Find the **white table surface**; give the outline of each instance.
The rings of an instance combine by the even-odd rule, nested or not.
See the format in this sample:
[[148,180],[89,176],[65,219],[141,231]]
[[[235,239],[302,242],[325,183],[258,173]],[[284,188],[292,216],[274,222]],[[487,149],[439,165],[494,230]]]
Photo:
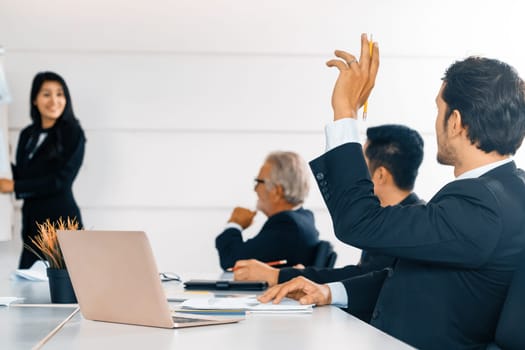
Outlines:
[[249,314],[245,320],[235,324],[219,325],[172,330],[107,323],[85,320],[78,314],[61,329],[42,349],[158,349],[226,349],[230,350],[241,349],[299,349],[303,350],[328,348],[335,349],[411,349],[411,347],[357,319],[335,307],[326,306],[314,309],[313,314],[279,315]]
[[76,307],[29,307],[9,306],[11,307],[0,306],[0,349],[30,349],[37,344],[43,339],[58,325],[64,320],[74,311]]
[[[153,350],[172,349],[262,349],[266,350],[285,349],[299,349],[303,350],[328,348],[337,349],[411,349],[411,347],[363,322],[336,307],[325,306],[314,308],[313,314],[248,314],[246,319],[236,324],[219,325],[179,329],[165,329],[99,322],[86,320],[78,313],[44,344],[43,349],[149,349]],[[0,296],[23,296],[25,303],[47,304],[47,307],[0,307],[0,349],[27,349],[37,344],[54,328],[70,315],[74,308],[50,304],[48,286],[46,282],[6,281],[0,283]],[[164,283],[167,290],[181,290],[181,285],[175,282]],[[194,276],[201,279],[206,276]]]

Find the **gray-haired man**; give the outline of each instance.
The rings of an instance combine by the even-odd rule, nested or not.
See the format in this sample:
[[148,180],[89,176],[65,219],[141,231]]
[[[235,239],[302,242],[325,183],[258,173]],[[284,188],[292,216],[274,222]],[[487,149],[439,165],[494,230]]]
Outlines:
[[304,160],[297,154],[293,152],[273,152],[268,155],[255,180],[254,191],[258,194],[257,209],[265,214],[268,218],[261,231],[253,238],[243,242],[242,231],[251,225],[256,212],[249,209],[238,207],[234,208],[225,230],[216,239],[216,247],[219,254],[221,267],[225,269],[233,267],[237,260],[254,258],[266,262],[281,260],[287,260],[286,266],[292,266],[297,264],[310,265],[314,260],[316,247],[319,241],[312,212],[303,208],[302,205],[309,189],[309,171]]

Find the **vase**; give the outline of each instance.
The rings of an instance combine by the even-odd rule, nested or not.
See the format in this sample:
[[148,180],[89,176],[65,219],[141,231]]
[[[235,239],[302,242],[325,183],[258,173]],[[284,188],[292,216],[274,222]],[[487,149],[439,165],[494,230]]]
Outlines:
[[49,285],[51,301],[53,303],[77,303],[76,297],[67,269],[57,269],[47,268],[47,274],[49,281]]

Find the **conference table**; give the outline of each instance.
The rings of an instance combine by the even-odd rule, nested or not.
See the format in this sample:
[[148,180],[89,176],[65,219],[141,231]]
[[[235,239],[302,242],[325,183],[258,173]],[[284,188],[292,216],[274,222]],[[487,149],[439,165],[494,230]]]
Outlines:
[[[15,296],[25,298],[8,307],[0,306],[0,349],[105,349],[109,348],[142,349],[248,349],[319,349],[325,347],[332,349],[413,349],[410,346],[386,334],[333,306],[316,307],[311,314],[247,314],[246,319],[238,323],[178,329],[165,329],[92,321],[84,319],[75,304],[71,305],[51,304],[47,282],[34,282],[19,280],[9,280],[5,279],[0,284],[0,296]],[[181,284],[177,282],[164,282],[165,289],[169,292],[183,289]]]

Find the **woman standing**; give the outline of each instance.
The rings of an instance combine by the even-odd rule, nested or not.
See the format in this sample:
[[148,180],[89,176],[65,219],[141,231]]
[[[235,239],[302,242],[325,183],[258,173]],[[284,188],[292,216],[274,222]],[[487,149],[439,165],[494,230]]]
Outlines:
[[[31,238],[38,234],[36,222],[41,223],[48,219],[53,222],[61,218],[76,218],[81,228],[83,226],[79,209],[72,192],[72,185],[83,161],[85,140],[84,132],[74,114],[71,99],[68,88],[63,78],[54,72],[41,72],[34,77],[31,90],[30,103],[32,124],[22,130],[18,143],[16,157],[16,165],[13,165],[13,180],[7,179],[0,179],[0,192],[7,193],[14,192],[17,199],[24,199],[22,210],[22,238],[24,243],[29,245],[38,252],[41,252],[31,243]],[[39,258],[24,247],[20,259],[19,268],[29,268]]]

